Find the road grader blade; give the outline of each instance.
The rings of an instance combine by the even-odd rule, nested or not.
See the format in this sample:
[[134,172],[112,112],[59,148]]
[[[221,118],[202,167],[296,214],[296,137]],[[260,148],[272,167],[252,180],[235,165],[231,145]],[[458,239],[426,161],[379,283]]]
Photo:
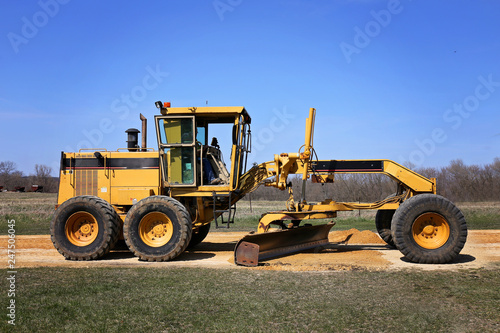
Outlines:
[[307,226],[271,232],[259,233],[247,235],[240,240],[237,244],[234,251],[234,257],[235,263],[239,265],[252,267],[258,265],[259,261],[274,257],[281,256],[314,248],[328,244],[328,236],[330,229],[336,224],[332,222],[327,224],[314,226]]

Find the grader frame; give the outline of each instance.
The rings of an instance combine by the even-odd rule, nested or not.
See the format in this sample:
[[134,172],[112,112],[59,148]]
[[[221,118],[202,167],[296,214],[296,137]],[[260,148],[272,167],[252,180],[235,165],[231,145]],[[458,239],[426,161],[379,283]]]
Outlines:
[[[247,155],[251,149],[250,116],[244,107],[215,107],[171,108],[169,104],[156,102],[161,114],[155,117],[158,151],[137,146],[137,142],[129,141],[128,151],[111,152],[104,149],[74,153],[62,153],[58,205],[51,226],[51,234],[54,245],[67,259],[86,260],[100,258],[113,248],[118,239],[123,238],[130,250],[142,260],[163,261],[174,259],[188,247],[196,245],[206,237],[212,222],[227,213],[231,216],[236,202],[262,184],[282,190],[288,189],[290,194],[286,210],[266,213],[260,218],[256,234],[246,235],[235,247],[235,263],[254,267],[260,260],[326,244],[332,223],[320,225],[299,225],[303,221],[336,217],[337,212],[358,209],[376,209],[376,228],[388,245],[396,247],[410,260],[423,263],[438,263],[452,261],[464,246],[467,234],[465,218],[458,208],[443,197],[436,195],[436,180],[426,178],[390,160],[314,160],[313,136],[316,111],[311,108],[306,123],[305,143],[297,153],[276,154],[273,160],[255,166],[245,172]],[[397,193],[389,198],[372,203],[337,202],[327,199],[319,203],[307,203],[305,190],[308,180],[324,183],[333,182],[338,173],[374,173],[385,174],[397,183]],[[231,124],[231,169],[227,172],[217,140],[208,143],[209,126],[216,124]],[[295,200],[288,179],[291,174],[302,174],[302,192],[299,200]]]

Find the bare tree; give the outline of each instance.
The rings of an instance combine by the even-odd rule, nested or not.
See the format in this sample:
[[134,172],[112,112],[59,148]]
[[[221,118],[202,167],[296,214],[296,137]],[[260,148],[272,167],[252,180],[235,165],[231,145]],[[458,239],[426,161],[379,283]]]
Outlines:
[[56,185],[54,180],[51,175],[52,169],[51,167],[45,165],[35,164],[35,172],[31,179],[32,185],[42,186],[44,192],[52,192],[56,189],[57,185]]
[[52,176],[50,176],[50,175],[52,171],[52,168],[45,165],[41,165],[37,164],[35,166],[35,177],[38,179],[44,180]]
[[23,176],[22,172],[16,170],[16,164],[11,161],[0,162],[0,186],[2,186],[6,189],[12,190],[18,186],[24,186],[22,178]]
[[10,161],[6,161],[4,162],[0,162],[0,177],[4,177],[9,175],[16,170],[16,165],[14,162]]

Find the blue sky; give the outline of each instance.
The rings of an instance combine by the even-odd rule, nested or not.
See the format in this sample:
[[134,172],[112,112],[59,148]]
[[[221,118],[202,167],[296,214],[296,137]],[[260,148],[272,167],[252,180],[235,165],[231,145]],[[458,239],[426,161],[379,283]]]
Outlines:
[[[155,144],[152,118],[156,113],[155,100],[169,101],[175,106],[222,106],[241,105],[246,107],[252,117],[254,148],[251,161],[270,161],[276,153],[297,151],[304,141],[304,123],[310,107],[318,109],[314,145],[320,159],[366,159],[385,158],[424,167],[441,167],[458,158],[469,164],[487,164],[500,155],[500,38],[500,1],[368,1],[267,1],[233,0],[183,1],[112,1],[42,0],[29,2],[3,1],[0,16],[0,141],[0,161],[13,160],[24,174],[32,173],[35,164],[47,164],[57,174],[60,152],[93,146],[113,150],[125,146],[125,130],[132,127],[140,128],[139,112],[149,118],[149,147]],[[214,133],[224,142],[229,133]]]

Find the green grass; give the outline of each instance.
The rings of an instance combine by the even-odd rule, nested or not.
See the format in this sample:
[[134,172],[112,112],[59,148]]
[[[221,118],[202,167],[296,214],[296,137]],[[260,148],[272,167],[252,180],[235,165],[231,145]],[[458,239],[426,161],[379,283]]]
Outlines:
[[[26,332],[266,332],[492,332],[500,330],[500,275],[498,270],[469,270],[457,272],[420,272],[416,271],[384,272],[353,271],[349,272],[283,272],[246,269],[156,268],[31,268],[18,270],[16,285],[16,327],[8,327],[5,317],[0,324],[0,331]],[[7,292],[1,292],[1,304],[7,304]],[[6,279],[2,278],[2,290],[6,289]]]
[[457,205],[462,211],[466,218],[467,224],[470,229],[500,229],[500,202],[482,202],[480,203],[458,203]]
[[[0,193],[0,234],[4,236],[7,232],[7,220],[16,219],[16,234],[21,235],[50,234],[49,228],[57,198],[57,194],[41,193]],[[216,229],[212,224],[212,231],[253,231],[257,229],[258,221],[262,214],[267,212],[287,209],[284,202],[278,201],[252,201],[252,209],[250,209],[249,201],[243,200],[237,204],[237,209],[235,223],[230,225],[229,229]],[[466,218],[469,229],[500,229],[500,202],[484,203],[457,203],[458,207],[462,209]],[[333,219],[337,224],[331,230],[345,230],[353,228],[360,230],[369,230],[376,231],[374,221],[375,211],[352,211],[350,212],[339,212],[337,218]],[[331,220],[310,220],[312,224],[325,223]]]
[[14,219],[16,222],[16,234],[23,235],[48,234],[50,233],[49,229],[55,206],[57,199],[57,195],[53,193],[14,193],[0,192],[0,234],[5,235],[8,229],[7,221]]

